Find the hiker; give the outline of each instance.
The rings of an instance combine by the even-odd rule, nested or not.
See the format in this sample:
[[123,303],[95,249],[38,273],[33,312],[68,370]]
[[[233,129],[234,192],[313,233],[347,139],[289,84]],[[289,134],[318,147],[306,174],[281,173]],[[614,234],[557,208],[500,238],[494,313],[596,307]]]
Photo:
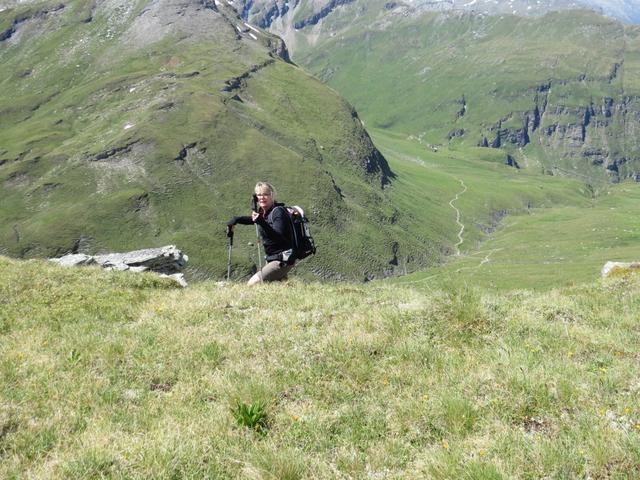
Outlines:
[[266,264],[248,280],[248,285],[253,285],[261,282],[278,281],[286,279],[288,272],[293,268],[295,261],[292,257],[292,251],[293,245],[290,221],[283,204],[275,202],[276,191],[273,186],[266,182],[258,182],[255,187],[253,210],[251,216],[233,217],[227,224],[227,235],[232,238],[235,225],[240,224],[247,225],[256,224],[258,233],[265,250],[266,258]]

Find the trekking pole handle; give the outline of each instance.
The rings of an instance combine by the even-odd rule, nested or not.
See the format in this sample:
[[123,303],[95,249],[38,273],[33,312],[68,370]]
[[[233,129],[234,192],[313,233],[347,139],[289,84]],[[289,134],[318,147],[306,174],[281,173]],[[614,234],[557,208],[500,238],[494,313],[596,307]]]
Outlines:
[[231,245],[233,244],[234,230],[234,226],[232,225],[227,225],[226,230],[226,235],[229,239],[229,244]]

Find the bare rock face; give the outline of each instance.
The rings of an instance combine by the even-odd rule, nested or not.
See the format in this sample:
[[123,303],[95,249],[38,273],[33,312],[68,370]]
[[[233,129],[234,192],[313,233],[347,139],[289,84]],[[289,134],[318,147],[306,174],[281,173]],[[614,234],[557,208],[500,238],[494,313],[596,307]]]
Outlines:
[[50,260],[64,266],[98,265],[106,269],[113,270],[138,272],[151,271],[173,279],[183,287],[188,286],[181,271],[188,261],[188,257],[173,245],[163,247],[146,249],[122,253],[115,253],[93,256],[82,254],[72,254]]

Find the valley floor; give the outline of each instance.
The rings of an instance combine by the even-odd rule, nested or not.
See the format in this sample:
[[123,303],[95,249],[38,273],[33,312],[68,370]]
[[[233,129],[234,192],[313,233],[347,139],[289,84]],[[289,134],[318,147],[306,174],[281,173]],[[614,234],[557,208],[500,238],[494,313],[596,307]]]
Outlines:
[[403,213],[414,219],[409,232],[435,243],[448,238],[449,254],[443,258],[443,266],[391,280],[395,282],[430,286],[448,283],[478,285],[506,290],[517,288],[543,289],[594,281],[607,261],[636,261],[640,259],[640,228],[635,214],[640,208],[640,184],[630,183],[602,185],[595,197],[590,186],[574,178],[543,175],[531,169],[520,170],[504,165],[503,152],[480,148],[453,150],[440,146],[436,150],[398,134],[377,131],[373,137],[397,176],[391,195],[394,202],[404,208]]

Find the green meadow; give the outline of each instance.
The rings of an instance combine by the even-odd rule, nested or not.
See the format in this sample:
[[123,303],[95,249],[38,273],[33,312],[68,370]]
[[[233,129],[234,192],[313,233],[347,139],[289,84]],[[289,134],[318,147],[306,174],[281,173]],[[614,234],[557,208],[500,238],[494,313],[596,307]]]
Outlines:
[[441,266],[398,278],[394,282],[429,286],[453,283],[494,287],[501,290],[520,289],[544,289],[593,281],[607,261],[633,261],[640,258],[640,229],[636,216],[640,203],[640,190],[635,182],[591,185],[575,178],[543,175],[532,169],[517,169],[504,164],[505,152],[479,148],[469,149],[440,147],[437,152],[412,138],[375,131],[374,139],[396,173],[397,178],[390,196],[412,214],[416,230],[411,234],[447,238],[446,256]]
[[640,473],[640,425],[638,339],[640,276],[626,276],[540,292],[514,290],[497,295],[486,289],[461,284],[427,290],[418,285],[302,283],[296,280],[248,289],[242,284],[203,282],[183,290],[153,275],[64,268],[38,260],[16,261],[0,256],[0,477],[9,479],[172,478],[321,479],[347,478],[440,479],[636,478]]
[[[586,10],[552,12],[540,17],[521,17],[513,15],[485,15],[469,13],[411,11],[402,15],[402,8],[387,9],[383,0],[355,1],[341,8],[340,13],[328,16],[319,28],[297,30],[293,59],[346,97],[358,109],[368,128],[410,133],[432,144],[461,144],[471,148],[486,141],[491,144],[499,137],[499,146],[523,164],[530,163],[538,170],[567,171],[601,182],[614,178],[630,178],[637,173],[640,148],[637,139],[638,82],[640,31],[637,25],[627,25]],[[527,159],[517,148],[527,144]],[[605,168],[615,161],[617,174]],[[594,164],[595,152],[605,152]]]

